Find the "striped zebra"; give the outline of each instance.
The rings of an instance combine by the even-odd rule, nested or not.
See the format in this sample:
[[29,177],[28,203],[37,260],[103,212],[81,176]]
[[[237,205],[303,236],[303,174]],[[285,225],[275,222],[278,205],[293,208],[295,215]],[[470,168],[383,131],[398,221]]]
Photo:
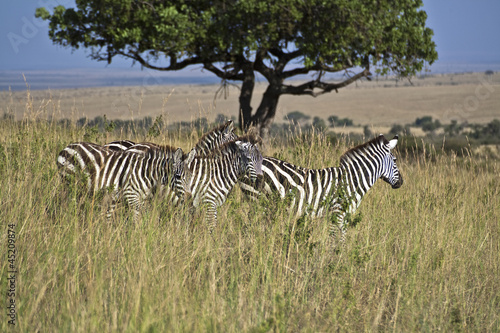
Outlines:
[[133,142],[129,140],[121,140],[117,141],[114,141],[110,143],[104,145],[105,148],[115,151],[122,151],[127,149],[136,144],[136,143]]
[[257,175],[262,175],[261,167],[263,158],[257,146],[260,141],[253,135],[247,135],[226,143],[210,154],[205,156],[199,155],[195,148],[190,152],[184,162],[184,167],[178,169],[180,173],[176,177],[181,178],[183,182],[186,192],[190,194],[192,199],[192,203],[194,207],[201,207],[205,209],[205,217],[210,233],[216,227],[217,219],[217,208],[225,202],[229,194],[236,183],[245,176],[249,179],[249,183],[253,182],[257,179]]
[[[202,156],[207,156],[211,154],[221,146],[226,143],[234,140],[238,137],[233,133],[234,129],[234,124],[232,120],[230,120],[213,129],[201,137],[193,149],[195,155]],[[146,142],[140,143],[135,143],[129,140],[119,140],[104,145],[105,148],[117,151],[126,151],[132,153],[143,154],[147,154],[149,150],[159,149],[160,146],[153,143]],[[174,189],[175,198],[173,200],[176,204],[179,198],[184,199],[185,195],[183,179],[177,177],[172,185]]]
[[303,168],[275,158],[264,157],[262,164],[263,177],[259,177],[257,182],[253,183],[246,179],[239,183],[245,194],[252,197],[258,196],[262,193],[278,193],[283,200],[289,192],[292,197],[291,209],[295,210],[297,217],[308,211],[313,217],[323,215],[325,208],[335,215],[330,230],[331,237],[335,238],[336,229],[340,230],[342,244],[344,242],[347,224],[345,217],[347,213],[354,214],[360,204],[363,197],[380,177],[395,189],[399,188],[403,183],[403,178],[396,164],[396,159],[391,151],[397,145],[398,135],[389,141],[381,134],[380,136],[370,141],[351,149],[342,155],[340,159],[340,166],[321,169],[311,169]]
[[[209,132],[202,136],[194,148],[197,155],[202,156],[210,155],[213,151],[225,143],[236,139],[238,137],[233,133],[234,129],[234,124],[232,120],[230,120],[213,129]],[[147,151],[150,145],[156,146],[155,144],[147,143],[141,143],[137,144],[129,140],[122,140],[118,141],[114,141],[103,146],[107,148],[118,151],[131,149],[138,153],[141,153]]]
[[151,147],[144,155],[126,151],[114,151],[92,143],[81,142],[70,144],[59,153],[57,160],[58,166],[63,176],[81,171],[87,177],[87,188],[90,194],[94,194],[102,189],[110,189],[111,201],[107,216],[110,217],[118,200],[123,196],[134,212],[134,220],[137,220],[145,200],[153,194],[158,189],[166,189],[164,195],[175,203],[179,196],[171,190],[178,188],[174,174],[179,173],[179,169],[183,167],[183,151],[169,146],[159,146]]

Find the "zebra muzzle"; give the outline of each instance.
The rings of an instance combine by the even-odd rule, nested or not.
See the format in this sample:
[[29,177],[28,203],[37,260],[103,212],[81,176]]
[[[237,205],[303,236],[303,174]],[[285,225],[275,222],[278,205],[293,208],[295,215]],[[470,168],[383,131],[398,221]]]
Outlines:
[[393,189],[397,189],[401,187],[403,184],[403,179],[401,175],[399,175],[399,177],[398,181],[394,184],[392,186]]

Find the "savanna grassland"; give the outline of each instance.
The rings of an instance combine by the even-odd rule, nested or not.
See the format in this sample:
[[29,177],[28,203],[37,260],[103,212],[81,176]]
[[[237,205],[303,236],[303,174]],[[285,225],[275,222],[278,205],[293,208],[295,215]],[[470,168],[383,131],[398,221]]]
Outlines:
[[[420,76],[409,81],[392,78],[359,81],[335,93],[326,94],[315,98],[308,96],[281,96],[274,122],[280,124],[286,122],[285,117],[289,112],[300,111],[312,117],[319,117],[325,120],[332,115],[351,118],[360,127],[334,130],[345,132],[362,131],[362,126],[369,125],[375,133],[386,133],[393,124],[405,124],[413,122],[417,117],[431,116],[444,124],[449,123],[451,119],[457,119],[459,123],[466,121],[470,123],[486,123],[500,116],[500,72],[489,75],[482,73],[472,73]],[[190,121],[205,116],[209,121],[213,121],[218,113],[238,119],[238,104],[239,88],[229,85],[226,90],[220,90],[220,85],[188,85],[145,85],[138,87],[109,87],[31,91],[35,110],[47,110],[40,115],[67,118],[75,121],[82,117],[92,118],[105,115],[110,119],[126,119],[162,116],[167,125],[181,121]],[[12,112],[17,119],[22,119],[25,114],[26,91],[0,91],[0,115],[5,112]],[[255,111],[267,84],[257,81],[252,105]]]
[[[67,112],[52,102],[50,111],[34,106],[28,92],[22,121],[5,116],[0,122],[0,206],[2,257],[7,258],[8,244],[15,244],[14,261],[1,260],[2,315],[1,332],[10,328],[7,305],[14,298],[16,309],[15,328],[20,331],[127,332],[200,332],[237,332],[428,331],[500,332],[500,160],[485,156],[477,156],[466,147],[460,156],[443,152],[412,137],[402,139],[396,153],[405,184],[396,191],[380,180],[364,199],[348,230],[345,247],[337,251],[326,245],[329,219],[294,218],[276,198],[247,203],[237,187],[220,211],[219,225],[213,235],[208,234],[202,214],[183,207],[172,207],[159,196],[152,199],[138,224],[131,223],[128,209],[121,207],[110,223],[104,218],[99,199],[84,195],[80,184],[64,184],[59,176],[55,161],[58,152],[70,142],[82,141],[88,133],[73,122],[61,124],[56,116]],[[337,166],[340,155],[355,143],[345,139],[331,140],[322,134],[291,132],[285,138],[270,140],[264,153],[306,167]],[[101,144],[116,139],[146,140],[190,149],[202,134],[195,129],[186,132],[164,131],[152,138],[148,133],[114,131],[94,133],[91,140]],[[15,268],[15,296],[6,296],[12,282],[6,279],[11,263]],[[49,120],[39,116],[47,113],[55,115]]]

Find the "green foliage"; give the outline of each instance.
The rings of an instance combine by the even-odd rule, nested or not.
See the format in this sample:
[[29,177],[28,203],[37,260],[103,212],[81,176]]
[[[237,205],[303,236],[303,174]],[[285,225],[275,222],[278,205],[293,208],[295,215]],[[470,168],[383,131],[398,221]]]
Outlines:
[[446,135],[453,136],[459,135],[463,130],[464,129],[466,124],[460,124],[460,126],[456,120],[452,120],[451,123],[452,124],[446,125],[444,127],[444,131]]
[[330,127],[339,127],[354,126],[354,123],[352,119],[345,117],[347,118],[339,118],[338,116],[332,115],[333,116],[329,116],[327,120],[329,121],[330,125]]
[[89,142],[97,142],[100,135],[98,126],[97,124],[91,127],[87,126],[85,129],[85,133],[83,137],[84,141]]
[[353,228],[357,226],[363,219],[363,217],[362,213],[358,213],[353,216],[349,213],[347,213],[345,217],[347,224],[350,228]]
[[317,129],[321,131],[323,131],[327,129],[327,127],[326,123],[323,118],[318,117],[314,117],[312,122],[312,126]]
[[112,121],[108,121],[106,117],[106,115],[104,115],[104,128],[105,132],[110,133],[114,131],[116,127],[116,124]]
[[467,126],[472,129],[469,134],[471,138],[477,141],[482,144],[500,144],[500,120],[495,119],[490,122],[484,125],[480,124],[471,124]]
[[37,8],[36,16],[49,21],[49,36],[56,43],[64,46],[92,48],[92,57],[101,60],[109,60],[116,55],[131,52],[139,54],[146,53],[155,60],[165,55],[173,60],[180,60],[188,56],[197,63],[223,61],[237,61],[236,56],[247,56],[258,50],[286,49],[295,45],[304,59],[306,67],[312,67],[319,63],[330,64],[337,68],[347,64],[351,66],[365,66],[367,56],[374,55],[373,64],[407,75],[421,70],[424,61],[432,62],[438,58],[431,38],[434,32],[425,26],[427,15],[421,9],[422,1],[379,2],[365,1],[322,1],[316,0],[304,2],[246,0],[229,3],[215,3],[207,1],[166,1],[162,2],[119,0],[100,2],[84,0],[77,2],[77,8],[55,7],[51,13],[46,8]]
[[414,124],[418,127],[422,127],[424,124],[428,123],[432,123],[432,116],[424,116],[420,118],[418,118],[416,119]]
[[307,115],[300,111],[293,111],[289,113],[284,117],[284,120],[287,120],[291,122],[296,125],[300,124],[310,119],[311,117],[308,115]]
[[227,120],[228,122],[228,117],[223,114],[217,114],[216,118],[215,119],[215,123],[217,124],[221,124],[226,122]]
[[[115,56],[127,57],[148,68],[162,70],[179,70],[191,65],[199,64],[222,79],[245,82],[241,90],[240,108],[247,124],[270,124],[275,112],[279,97],[284,94],[312,95],[315,88],[330,93],[372,73],[367,70],[374,68],[377,75],[391,73],[406,77],[421,71],[426,63],[432,64],[437,58],[436,46],[432,39],[433,31],[426,26],[427,14],[422,10],[423,0],[386,1],[357,0],[353,1],[331,0],[290,1],[286,0],[198,1],[184,0],[152,1],[110,0],[106,1],[78,0],[75,8],[55,7],[52,12],[45,8],[37,8],[35,15],[49,22],[49,37],[56,44],[75,49],[82,47],[89,49],[91,58],[110,63]],[[249,102],[254,88],[255,72],[259,73],[270,83],[268,92],[253,117]],[[358,75],[337,85],[320,81],[323,72],[336,72],[356,68],[365,69]],[[284,83],[285,79],[311,72],[319,78],[304,85],[291,86]]]
[[408,125],[404,126],[399,124],[394,124],[389,131],[389,136],[399,135],[403,135],[410,136],[411,134],[410,126]]
[[485,134],[494,137],[500,137],[500,120],[496,119],[494,119],[484,127],[483,132]]
[[431,132],[441,127],[441,124],[439,120],[432,120],[432,116],[423,116],[425,117],[417,118],[415,122],[415,126],[420,127],[421,127],[423,131],[427,132]]
[[158,137],[161,133],[161,129],[163,125],[162,115],[158,115],[160,116],[157,116],[153,124],[149,129],[148,132],[148,136],[154,138]]
[[364,125],[366,126],[363,126],[363,134],[365,138],[369,138],[373,137],[373,133],[368,125]]

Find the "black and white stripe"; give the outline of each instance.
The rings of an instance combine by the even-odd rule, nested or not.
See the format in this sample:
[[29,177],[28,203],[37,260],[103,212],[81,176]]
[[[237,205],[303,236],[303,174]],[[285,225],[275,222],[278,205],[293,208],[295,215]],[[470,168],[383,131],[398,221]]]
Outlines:
[[220,147],[226,143],[237,139],[237,137],[234,133],[234,124],[232,120],[228,120],[227,122],[213,129],[202,136],[194,148],[198,156],[207,156],[211,154]]
[[179,169],[180,174],[175,176],[182,179],[186,192],[190,194],[192,198],[192,204],[196,207],[203,207],[206,211],[205,219],[208,225],[209,231],[211,231],[215,228],[217,221],[217,208],[226,201],[227,197],[238,180],[247,175],[250,183],[255,181],[258,175],[262,175],[262,156],[257,146],[259,142],[253,135],[248,136],[240,137],[223,145],[208,156],[201,156],[197,154],[196,149],[193,149],[186,158],[184,167]]
[[164,189],[166,193],[161,193],[174,202],[176,197],[171,189],[176,189],[174,170],[182,169],[183,163],[183,154],[182,149],[168,146],[160,146],[150,147],[148,151],[142,154],[125,151],[114,151],[95,144],[84,142],[70,144],[59,153],[57,163],[63,175],[76,173],[80,171],[86,175],[89,193],[94,194],[103,188],[110,189],[112,202],[108,211],[109,216],[112,212],[117,201],[123,196],[134,212],[134,219],[137,219],[145,200],[153,194],[159,188]]
[[334,234],[337,227],[341,233],[341,240],[345,240],[346,224],[345,217],[347,213],[353,214],[359,206],[363,197],[380,177],[394,188],[398,188],[404,183],[396,163],[396,159],[391,152],[398,142],[398,136],[389,141],[383,135],[352,149],[343,154],[340,160],[340,166],[321,169],[311,169],[303,168],[275,158],[264,157],[262,165],[263,177],[259,177],[255,184],[245,179],[239,183],[244,193],[253,197],[258,196],[262,193],[278,193],[283,200],[288,194],[292,196],[291,208],[296,211],[298,217],[307,211],[313,216],[321,216],[326,208],[336,216],[336,227],[332,225],[331,233]]
[[[238,137],[233,133],[234,129],[234,124],[232,120],[230,120],[213,129],[201,137],[195,147],[197,155],[202,156],[210,155],[214,151],[227,142],[235,140]],[[113,141],[103,146],[109,149],[118,151],[135,149],[135,152],[140,153],[147,151],[150,145],[153,147],[157,145],[150,143],[139,143],[137,144],[129,140],[121,140],[117,141]]]
[[[233,133],[234,129],[234,124],[232,120],[230,120],[213,129],[201,137],[195,146],[192,151],[193,152],[192,156],[206,156],[210,155],[221,146],[228,142],[235,140],[238,137]],[[131,153],[142,154],[146,154],[151,150],[159,149],[161,147],[153,143],[146,142],[140,143],[136,143],[129,140],[119,140],[104,145],[105,148],[115,151],[125,151]],[[173,180],[172,185],[174,189],[174,196],[173,200],[175,204],[180,199],[184,200],[186,194],[183,179],[179,177],[183,173],[181,169],[178,174],[180,175]],[[181,163],[176,165],[180,167]]]
[[120,140],[118,141],[114,141],[110,143],[104,145],[104,147],[114,151],[120,151],[125,150],[136,144],[136,143],[129,140]]

